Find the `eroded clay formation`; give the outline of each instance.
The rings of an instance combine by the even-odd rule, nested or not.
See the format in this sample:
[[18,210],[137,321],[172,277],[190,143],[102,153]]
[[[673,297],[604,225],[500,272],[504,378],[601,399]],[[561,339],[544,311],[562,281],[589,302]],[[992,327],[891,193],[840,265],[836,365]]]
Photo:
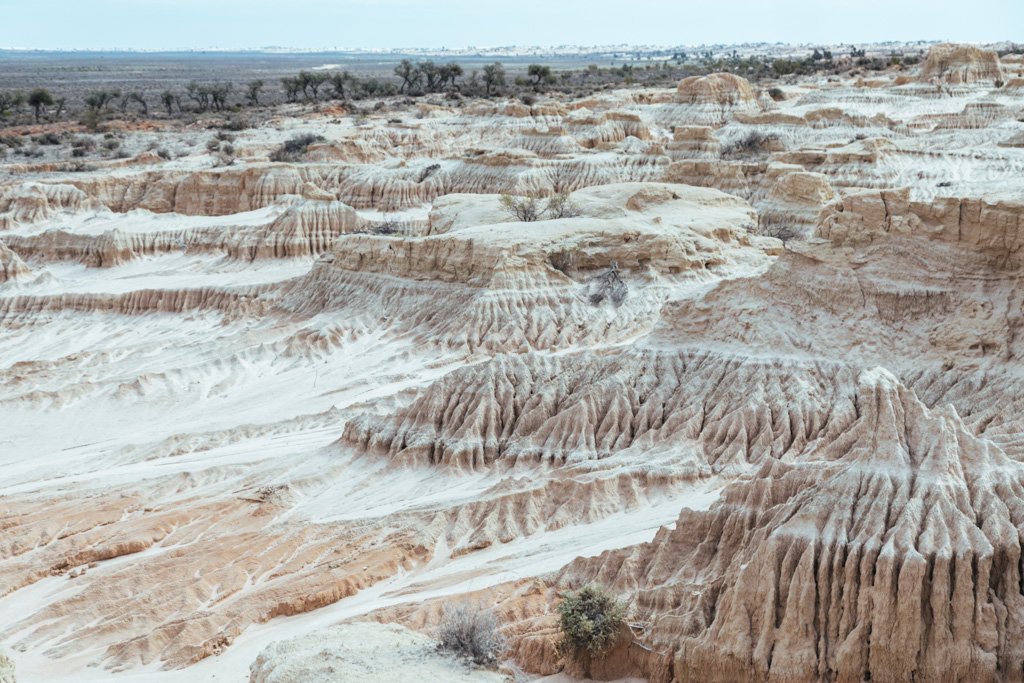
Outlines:
[[[290,124],[316,125],[325,137],[300,162],[272,162],[273,134],[238,135],[239,162],[218,168],[205,153],[167,163],[154,155],[75,174],[25,166],[0,184],[0,633],[23,680],[82,680],[98,671],[113,681],[145,671],[167,681],[239,676],[266,683],[351,677],[386,681],[414,670],[440,681],[461,668],[428,646],[444,605],[466,599],[495,605],[513,665],[532,676],[644,677],[649,681],[1018,681],[1024,676],[1021,540],[1024,535],[1024,154],[1020,92],[995,54],[967,46],[938,46],[915,71],[780,82],[780,97],[729,73],[687,78],[676,89],[604,91],[586,100],[490,101],[421,107],[402,123],[381,112],[358,124],[308,111]],[[605,659],[581,665],[558,652],[555,610],[560,591],[597,582],[622,597],[631,626]],[[536,198],[541,220],[521,221],[502,194]],[[382,671],[373,652],[390,651],[402,666]],[[0,681],[12,680],[10,661],[0,654]]]

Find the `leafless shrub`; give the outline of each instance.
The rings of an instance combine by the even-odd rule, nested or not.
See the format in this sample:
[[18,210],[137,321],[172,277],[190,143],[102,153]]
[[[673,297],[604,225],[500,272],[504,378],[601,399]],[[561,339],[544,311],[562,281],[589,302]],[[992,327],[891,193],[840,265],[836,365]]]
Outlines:
[[235,158],[233,152],[233,148],[228,144],[228,149],[219,151],[215,155],[215,167],[224,167],[233,165],[235,162]]
[[721,147],[721,153],[723,157],[755,154],[756,153],[766,150],[770,144],[777,140],[777,137],[773,135],[766,135],[757,131],[752,131],[737,139],[724,143]]
[[619,275],[617,262],[613,261],[609,269],[602,274],[597,276],[590,282],[588,299],[591,305],[597,306],[606,300],[611,301],[614,306],[618,307],[623,303],[628,293],[628,287]]
[[542,212],[539,201],[533,197],[515,197],[504,193],[500,198],[501,207],[512,217],[522,222],[533,222],[541,219]]
[[271,154],[270,159],[277,162],[292,162],[299,161],[306,153],[311,145],[326,140],[323,136],[311,134],[304,134],[292,138],[287,141]]
[[95,171],[97,167],[93,164],[89,164],[80,159],[78,159],[70,163],[66,168],[67,171],[73,173],[90,172]]
[[572,201],[569,197],[569,193],[564,192],[553,195],[548,201],[545,211],[549,219],[556,219],[574,217],[579,216],[581,212],[579,206]]
[[568,274],[569,270],[575,266],[576,256],[576,251],[561,250],[548,255],[548,260],[552,267],[564,274]]
[[440,164],[434,163],[422,169],[417,180],[417,183],[422,183],[427,179],[440,170]]
[[580,216],[580,208],[569,199],[568,193],[558,193],[543,203],[536,197],[517,197],[507,194],[501,195],[500,202],[502,208],[512,217],[521,222],[530,222]]
[[785,244],[802,236],[801,232],[791,224],[782,222],[770,221],[772,222],[766,222],[760,226],[759,233],[765,236],[772,237],[780,240]]
[[373,223],[370,223],[355,231],[358,234],[385,235],[393,235],[403,233],[402,227],[398,221],[388,214],[383,214],[381,220]]
[[52,131],[35,136],[32,140],[39,145],[59,145],[63,142],[60,136]]
[[286,487],[285,485],[266,485],[259,487],[256,491],[256,499],[262,502],[269,502],[271,501],[283,492]]
[[505,650],[506,642],[498,628],[498,622],[493,610],[485,608],[480,605],[462,602],[446,607],[443,612],[438,633],[439,648],[467,658],[482,666],[494,664]]

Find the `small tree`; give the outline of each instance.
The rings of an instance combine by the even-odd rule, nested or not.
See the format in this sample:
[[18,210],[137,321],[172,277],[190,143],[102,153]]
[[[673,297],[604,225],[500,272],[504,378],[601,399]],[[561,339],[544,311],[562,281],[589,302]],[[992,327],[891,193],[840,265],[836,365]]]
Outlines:
[[36,124],[40,121],[42,114],[46,107],[51,106],[55,103],[53,96],[48,90],[41,88],[37,88],[30,93],[27,100],[29,106],[33,107]]
[[425,88],[427,92],[436,92],[438,88],[440,73],[439,67],[432,61],[428,60],[419,63],[416,68],[421,77],[426,80]]
[[483,67],[483,77],[485,88],[485,93],[488,97],[493,93],[505,87],[505,71],[503,65],[498,61]]
[[0,92],[0,118],[5,118],[11,113],[16,111],[25,104],[26,99],[23,93],[17,92]]
[[356,80],[348,70],[343,72],[331,74],[330,78],[331,92],[332,97],[346,102],[348,98],[348,86]]
[[280,80],[285,93],[287,102],[292,103],[297,100],[298,94],[301,90],[301,85],[298,78],[290,77],[285,77]]
[[259,98],[261,93],[264,88],[264,82],[258,79],[248,83],[246,87],[246,99],[251,106],[259,106]]
[[111,90],[109,91],[96,91],[86,96],[85,101],[87,108],[98,114],[104,111],[121,95],[120,90]]
[[204,85],[192,80],[186,87],[186,96],[195,102],[200,112],[206,112],[210,106],[210,96],[211,94],[209,86]]
[[163,106],[169,116],[173,115],[173,109],[177,101],[176,95],[171,90],[166,90],[161,93],[160,99]]
[[139,105],[141,112],[144,116],[148,115],[148,105],[143,94],[140,92],[132,92],[123,94],[121,105],[122,112],[126,112],[130,104],[134,102]]
[[592,306],[598,306],[607,299],[616,307],[620,306],[625,300],[628,294],[628,287],[619,274],[617,262],[612,261],[608,270],[592,279],[588,285],[588,299]]
[[327,82],[329,78],[328,74],[323,72],[314,72],[300,71],[298,78],[299,86],[305,98],[314,102],[318,102],[319,91],[323,84]]
[[532,64],[528,66],[528,75],[534,79],[533,87],[539,88],[541,84],[555,82],[550,67],[538,64]]
[[450,62],[439,67],[440,74],[441,88],[443,89],[449,86],[455,86],[457,78],[463,76],[464,72],[462,66],[454,62]]
[[231,82],[220,82],[209,86],[209,92],[210,100],[214,108],[218,111],[223,111],[228,105],[226,101],[235,88]]
[[403,59],[394,69],[394,74],[402,80],[399,90],[400,93],[404,93],[415,84],[419,77],[419,72],[414,64],[408,59]]
[[624,607],[602,587],[597,585],[589,585],[576,592],[569,592],[562,595],[562,600],[558,607],[562,637],[560,647],[565,654],[575,657],[587,656],[598,657],[604,654],[614,645],[625,616]]
[[498,629],[497,619],[493,611],[467,602],[463,602],[446,606],[443,612],[438,633],[439,647],[470,659],[478,665],[489,665],[495,663],[505,650],[506,642]]

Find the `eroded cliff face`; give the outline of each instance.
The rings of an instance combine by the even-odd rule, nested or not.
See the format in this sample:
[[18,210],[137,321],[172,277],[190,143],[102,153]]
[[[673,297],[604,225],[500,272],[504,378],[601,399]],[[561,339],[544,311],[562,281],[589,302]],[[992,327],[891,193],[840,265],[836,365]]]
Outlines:
[[998,55],[992,51],[979,48],[971,45],[943,44],[931,48],[923,64],[921,78],[926,80],[954,85],[959,85],[983,82],[991,83],[1003,79],[1003,73]]
[[[404,124],[373,113],[362,125],[280,120],[278,127],[321,125],[326,138],[299,163],[272,163],[266,131],[238,135],[238,163],[215,169],[209,156],[121,163],[73,174],[28,167],[0,185],[0,600],[0,634],[26,680],[81,680],[82,672],[186,680],[240,676],[266,682],[322,675],[323,660],[366,676],[388,675],[333,647],[337,623],[365,618],[385,624],[375,637],[445,675],[450,661],[413,653],[436,629],[443,605],[466,599],[494,605],[514,664],[532,674],[680,681],[1014,681],[1023,678],[1020,497],[1024,474],[1024,229],[1019,145],[1019,89],[993,87],[991,60],[981,52],[936,49],[919,73],[867,80],[783,83],[779,101],[727,73],[686,80],[673,90],[604,92],[586,100],[424,106]],[[559,593],[594,581],[609,586],[627,605],[629,625],[608,657],[583,663],[564,660],[556,645]],[[540,220],[521,221],[501,194],[536,197]]]
[[662,530],[650,545],[574,563],[565,573],[569,582],[594,577],[635,592],[638,611],[663,614],[646,633],[651,642],[675,650],[673,675],[676,680],[964,680],[1011,680],[1020,675],[1020,650],[1013,635],[1021,628],[1019,580],[1020,534],[1020,466],[992,443],[972,434],[952,408],[929,410],[904,385],[883,370],[862,371],[855,384],[855,416],[840,435],[806,458],[791,462],[767,461],[750,481],[727,487],[721,503],[708,513],[682,513],[673,530]]

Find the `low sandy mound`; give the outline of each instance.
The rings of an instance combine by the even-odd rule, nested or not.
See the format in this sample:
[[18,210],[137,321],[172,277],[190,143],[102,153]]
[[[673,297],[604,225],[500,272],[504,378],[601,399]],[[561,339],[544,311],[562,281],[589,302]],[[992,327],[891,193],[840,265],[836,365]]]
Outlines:
[[397,625],[387,625],[370,622],[359,622],[343,625],[273,644],[263,650],[250,667],[250,683],[334,683],[348,681],[363,683],[394,683],[400,681],[416,681],[422,683],[451,683],[458,680],[467,683],[504,683],[508,677],[491,671],[474,669],[450,655],[438,651],[436,641],[424,635]]
[[700,299],[669,304],[653,337],[665,342],[714,343],[736,348],[739,352],[853,358],[868,364],[886,363],[890,368],[926,363],[989,367],[1022,356],[1019,271],[1021,230],[1020,207],[1014,203],[963,199],[944,199],[931,203],[908,202],[906,193],[866,191],[849,195],[824,211],[816,233],[831,239],[793,243],[763,276],[723,282]]
[[689,159],[718,159],[720,155],[721,145],[716,137],[712,128],[708,126],[681,126],[675,126],[672,142],[667,145],[667,150],[672,160]]
[[563,127],[551,127],[543,130],[533,129],[525,130],[510,143],[513,148],[525,149],[542,157],[552,157],[560,155],[567,155],[579,152],[582,148],[575,138],[567,134]]
[[979,48],[972,45],[942,44],[931,48],[922,66],[921,79],[930,82],[936,81],[954,85],[981,83],[991,84],[1004,78],[999,58],[995,52]]
[[672,101],[653,105],[651,109],[654,121],[665,126],[693,125],[708,126],[720,126],[736,113],[752,114],[761,111],[756,91],[746,79],[729,73],[715,73],[705,76],[693,76],[680,80]]
[[766,181],[772,182],[767,197],[761,204],[759,215],[759,224],[763,233],[782,238],[806,236],[812,232],[822,210],[837,197],[828,179],[823,174],[804,171],[800,166],[784,164],[770,164],[766,173]]
[[677,101],[686,104],[727,106],[731,107],[743,105],[755,104],[757,100],[756,94],[750,83],[745,78],[729,73],[714,73],[706,76],[693,76],[682,79],[677,87]]
[[268,226],[254,231],[236,233],[227,240],[227,251],[232,257],[253,260],[259,258],[289,258],[319,255],[329,250],[340,235],[358,230],[365,224],[352,207],[339,201],[300,199],[289,207]]
[[285,195],[263,210],[238,216],[235,224],[226,219],[212,218],[205,220],[172,214],[157,214],[144,210],[136,210],[126,215],[71,216],[56,229],[43,230],[49,223],[38,225],[34,231],[21,231],[3,237],[9,248],[24,258],[37,261],[76,261],[92,267],[112,267],[151,255],[216,253],[243,260],[310,257],[328,251],[338,236],[361,229],[365,223],[349,205],[330,199],[311,199]]
[[38,183],[32,182],[0,186],[0,230],[11,230],[23,225],[37,224],[54,218],[62,214],[98,210],[102,205],[79,189],[70,185]]
[[569,345],[628,338],[648,330],[672,288],[684,282],[714,279],[736,269],[760,267],[778,243],[749,235],[755,220],[752,210],[743,201],[716,191],[664,184],[622,184],[578,191],[569,198],[581,215],[522,223],[501,209],[498,196],[459,196],[446,199],[431,215],[431,224],[444,233],[425,237],[347,236],[337,243],[332,253],[284,295],[283,306],[308,313],[332,309],[396,320],[398,331],[411,333],[437,344],[501,351],[563,348]]
[[577,109],[564,119],[564,124],[567,130],[578,142],[582,147],[590,149],[605,149],[624,140],[629,136],[642,140],[649,140],[653,137],[649,128],[636,113],[615,111],[600,113],[596,113],[586,109]]

